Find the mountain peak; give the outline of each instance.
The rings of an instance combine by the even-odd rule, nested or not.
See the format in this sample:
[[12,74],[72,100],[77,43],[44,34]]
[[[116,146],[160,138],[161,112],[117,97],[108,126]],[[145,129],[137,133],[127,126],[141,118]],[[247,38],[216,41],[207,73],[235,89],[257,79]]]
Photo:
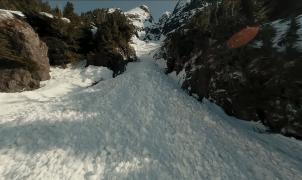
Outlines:
[[148,6],[146,5],[142,5],[138,7],[140,8],[145,11],[145,12],[150,13],[150,10]]

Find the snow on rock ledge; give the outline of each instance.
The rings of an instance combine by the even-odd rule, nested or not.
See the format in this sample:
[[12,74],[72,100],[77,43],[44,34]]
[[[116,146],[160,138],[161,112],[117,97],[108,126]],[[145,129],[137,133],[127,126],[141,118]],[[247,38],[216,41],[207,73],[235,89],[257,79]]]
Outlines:
[[50,18],[54,18],[54,16],[52,14],[44,12],[40,12],[40,14],[46,16]]
[[60,18],[60,17],[52,15],[52,14],[45,12],[40,12],[39,14],[47,17],[53,19],[54,18],[58,18],[65,22],[66,23],[70,23],[71,22],[70,19],[69,19],[65,17]]
[[10,19],[14,18],[15,15],[22,17],[26,17],[25,16],[22,12],[18,11],[7,10],[1,9],[0,10],[0,19]]

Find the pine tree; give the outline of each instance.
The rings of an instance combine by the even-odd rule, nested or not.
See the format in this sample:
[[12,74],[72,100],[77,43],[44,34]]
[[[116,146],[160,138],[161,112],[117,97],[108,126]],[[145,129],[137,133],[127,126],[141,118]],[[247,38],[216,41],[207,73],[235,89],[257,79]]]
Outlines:
[[76,16],[74,12],[74,7],[72,3],[68,1],[65,6],[63,12],[63,16],[67,18],[72,19]]
[[299,37],[297,33],[298,29],[299,31],[300,26],[297,22],[296,18],[293,15],[290,19],[290,25],[285,37],[284,42],[287,54],[291,55],[296,53],[297,51],[295,45]]
[[61,11],[57,5],[52,11],[55,16],[62,17],[63,15]]

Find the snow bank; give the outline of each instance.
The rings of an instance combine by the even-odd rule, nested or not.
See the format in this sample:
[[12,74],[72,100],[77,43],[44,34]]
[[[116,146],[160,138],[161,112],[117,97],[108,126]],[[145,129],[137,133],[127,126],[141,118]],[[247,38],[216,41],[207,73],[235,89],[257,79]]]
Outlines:
[[[100,81],[105,80],[112,78],[113,72],[107,68],[103,67],[89,66],[85,69],[85,62],[82,62],[76,65],[70,65],[65,69],[54,67],[52,67],[50,73],[51,79],[47,81],[41,82],[41,88],[33,91],[27,91],[19,93],[0,93],[0,115],[7,114],[20,108],[22,109],[27,102],[46,102],[53,98],[61,97],[81,90],[82,89],[90,86]],[[12,103],[14,102],[21,102],[19,103]]]

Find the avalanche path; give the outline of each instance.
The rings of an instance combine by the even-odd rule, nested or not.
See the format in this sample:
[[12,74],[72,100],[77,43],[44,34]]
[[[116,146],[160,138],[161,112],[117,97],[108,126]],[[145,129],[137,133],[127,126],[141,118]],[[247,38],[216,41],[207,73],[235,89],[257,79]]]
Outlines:
[[[44,87],[36,91],[10,94],[0,93],[0,179],[142,179],[185,179],[189,180],[210,179],[254,179],[280,179],[297,180],[302,179],[302,143],[292,138],[287,138],[280,135],[264,133],[262,126],[256,123],[250,123],[237,120],[224,114],[220,108],[207,101],[200,103],[185,93],[173,79],[165,75],[162,69],[155,64],[150,53],[159,46],[155,43],[146,43],[135,39],[134,46],[141,61],[128,64],[126,73],[114,78],[108,78],[108,70],[90,67],[90,70],[69,69],[61,70],[52,68],[53,74],[52,79],[46,83]],[[93,86],[86,86],[100,77],[104,80]]]

